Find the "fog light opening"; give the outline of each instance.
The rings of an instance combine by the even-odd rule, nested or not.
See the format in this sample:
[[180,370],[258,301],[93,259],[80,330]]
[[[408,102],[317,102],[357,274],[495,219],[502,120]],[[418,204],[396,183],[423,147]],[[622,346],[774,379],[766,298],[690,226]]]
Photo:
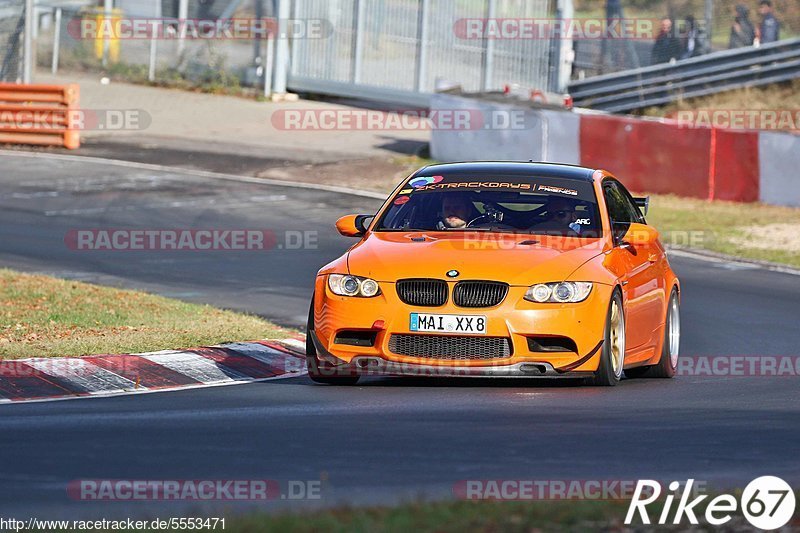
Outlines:
[[543,375],[547,373],[547,369],[545,365],[529,363],[520,365],[520,370],[526,374],[539,375]]

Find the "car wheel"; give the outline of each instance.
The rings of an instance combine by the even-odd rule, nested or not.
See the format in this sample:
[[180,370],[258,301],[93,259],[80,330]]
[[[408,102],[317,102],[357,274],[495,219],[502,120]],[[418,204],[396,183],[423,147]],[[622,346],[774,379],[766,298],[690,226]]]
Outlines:
[[619,292],[615,290],[609,305],[606,322],[604,339],[599,366],[592,379],[592,383],[599,386],[615,386],[622,378],[625,353],[625,319],[622,298]]
[[314,297],[312,297],[307,323],[306,344],[306,358],[308,374],[311,380],[317,383],[336,385],[353,385],[357,383],[359,379],[359,375],[345,374],[337,375],[337,369],[328,363],[321,361],[317,358],[317,351],[311,336],[314,326]]
[[658,364],[635,368],[626,370],[626,376],[631,377],[658,378],[671,378],[675,376],[678,363],[681,325],[680,321],[679,298],[677,289],[673,289],[669,301],[665,325],[664,338],[661,356]]

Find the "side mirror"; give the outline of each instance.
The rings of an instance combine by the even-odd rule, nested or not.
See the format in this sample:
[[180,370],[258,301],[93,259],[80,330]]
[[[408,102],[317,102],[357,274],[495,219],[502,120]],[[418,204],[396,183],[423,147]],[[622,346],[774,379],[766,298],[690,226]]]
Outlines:
[[621,246],[644,246],[651,245],[657,241],[659,237],[658,231],[649,225],[638,223],[629,223],[626,231],[618,243]]
[[337,220],[336,227],[341,235],[351,237],[361,237],[366,233],[368,224],[367,221],[374,216],[372,215],[355,214],[353,215],[346,215]]

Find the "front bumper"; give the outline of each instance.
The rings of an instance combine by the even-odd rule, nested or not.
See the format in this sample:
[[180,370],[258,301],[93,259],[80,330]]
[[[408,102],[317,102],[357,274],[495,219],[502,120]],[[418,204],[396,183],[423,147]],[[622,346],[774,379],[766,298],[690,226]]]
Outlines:
[[[353,373],[384,375],[542,377],[579,377],[589,375],[598,368],[607,312],[612,290],[610,286],[595,284],[589,297],[583,302],[572,304],[539,304],[522,299],[527,287],[511,287],[505,299],[500,305],[490,308],[459,308],[450,301],[444,306],[433,308],[407,305],[399,299],[393,283],[381,282],[381,294],[373,298],[352,298],[335,295],[328,289],[326,276],[318,276],[314,306],[314,331],[310,333],[321,362]],[[487,316],[487,331],[485,337],[499,337],[510,339],[511,355],[501,358],[460,360],[409,356],[391,352],[388,342],[392,334],[423,334],[410,331],[410,316],[412,312]],[[575,351],[531,351],[528,338],[565,337],[574,342]],[[374,332],[375,340],[371,346],[358,346],[335,343],[337,334],[346,331]]]

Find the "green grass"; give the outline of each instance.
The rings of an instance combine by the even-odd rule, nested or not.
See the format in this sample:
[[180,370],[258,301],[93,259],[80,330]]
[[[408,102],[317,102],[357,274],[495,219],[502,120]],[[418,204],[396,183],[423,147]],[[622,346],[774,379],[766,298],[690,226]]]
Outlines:
[[[685,516],[679,525],[643,525],[637,515],[630,526],[623,525],[630,499],[610,500],[490,501],[455,501],[432,503],[408,503],[396,507],[346,508],[301,513],[261,514],[226,519],[226,530],[234,533],[309,532],[404,533],[408,531],[421,532],[462,533],[466,531],[524,533],[532,532],[641,531],[653,530],[673,532],[686,531],[689,526]],[[716,494],[712,492],[694,508],[701,524],[691,527],[692,531],[719,531],[719,527],[704,524],[706,506]],[[749,531],[753,529],[740,512],[733,512],[730,520],[723,528],[727,531]],[[648,508],[650,519],[656,522],[663,511],[664,495]],[[796,519],[785,527],[793,530],[799,525]],[[669,518],[671,522],[677,508],[673,503]],[[733,491],[737,501],[741,499],[741,491]]]
[[[705,510],[714,493],[694,507],[700,525],[690,526],[685,516],[679,525],[643,525],[637,515],[630,526],[623,525],[630,500],[579,500],[523,501],[503,502],[486,500],[476,501],[419,502],[402,504],[395,507],[378,507],[362,508],[340,507],[326,510],[284,512],[269,514],[264,512],[240,516],[226,516],[224,531],[236,533],[282,533],[288,531],[302,533],[396,533],[416,532],[459,533],[476,531],[490,533],[570,532],[601,531],[650,531],[681,532],[685,531],[710,532],[721,531],[720,527],[704,524]],[[725,531],[750,531],[755,530],[737,510],[721,529]],[[658,521],[664,503],[663,498],[647,507],[651,521]],[[795,531],[800,523],[795,519],[784,527]],[[671,506],[669,521],[674,517],[677,504]],[[736,490],[733,495],[739,500],[742,494]]]
[[319,531],[366,533],[425,531],[461,533],[465,531],[505,532],[554,531],[581,531],[604,530],[621,526],[627,509],[627,501],[596,502],[563,501],[545,502],[522,502],[460,501],[435,503],[413,503],[390,508],[345,508],[301,514],[255,515],[231,519],[226,525],[226,531],[241,532],[315,532]]
[[0,359],[32,357],[75,356],[106,353],[130,353],[194,347],[229,342],[253,340],[288,336],[289,332],[256,317],[129,290],[122,290],[44,276],[25,274],[0,268]]
[[748,230],[777,224],[800,227],[800,209],[755,203],[746,204],[716,201],[712,202],[668,195],[654,195],[651,199],[648,221],[662,233],[662,240],[666,243],[713,251],[750,259],[775,262],[800,268],[800,252],[791,250],[800,244],[800,234],[792,232],[784,239],[779,238],[777,229],[767,232],[770,236],[765,240],[748,235]]
[[762,87],[744,88],[703,97],[681,100],[665,106],[645,108],[640,114],[648,116],[667,117],[674,117],[679,111],[690,110],[758,110],[785,111],[796,115],[796,110],[800,109],[800,79],[789,83],[774,84]]

